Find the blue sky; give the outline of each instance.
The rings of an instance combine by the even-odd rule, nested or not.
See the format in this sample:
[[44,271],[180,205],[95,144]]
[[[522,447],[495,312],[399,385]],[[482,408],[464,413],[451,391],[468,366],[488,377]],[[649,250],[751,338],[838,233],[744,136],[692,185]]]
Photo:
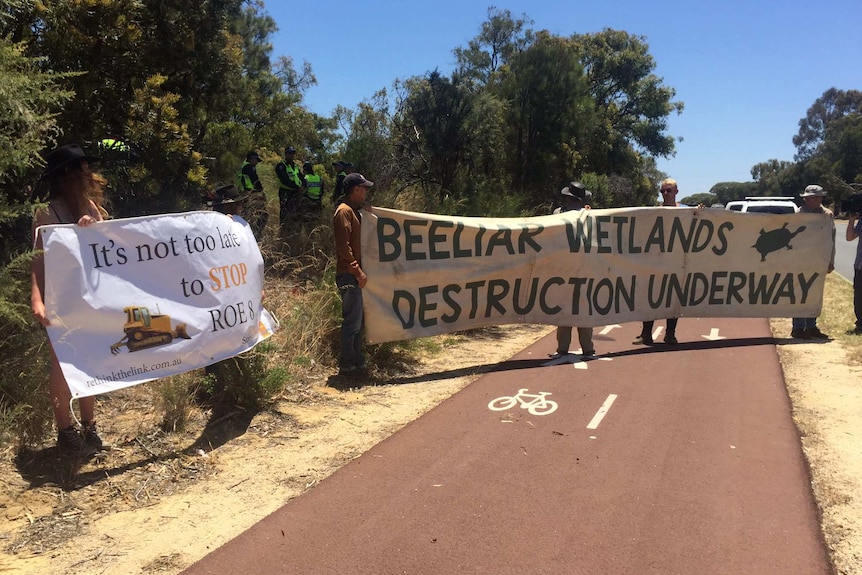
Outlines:
[[273,56],[290,55],[298,68],[304,60],[310,63],[319,84],[308,91],[303,104],[317,114],[328,116],[338,104],[352,108],[395,80],[423,74],[436,68],[447,75],[454,69],[453,49],[476,37],[491,5],[510,11],[515,18],[525,14],[534,21],[532,28],[564,36],[612,28],[644,36],[656,63],[656,74],[677,91],[676,99],[685,103],[683,114],[670,118],[669,134],[682,139],[674,157],[659,160],[659,168],[679,181],[680,197],[709,190],[718,181],[751,181],[750,167],[768,159],[792,160],[796,150],[791,141],[809,107],[830,87],[862,90],[862,0],[786,1],[634,1],[509,1],[441,0],[417,3],[392,0],[367,0],[363,2],[321,0],[305,5],[270,0],[265,7],[280,27],[273,39]]

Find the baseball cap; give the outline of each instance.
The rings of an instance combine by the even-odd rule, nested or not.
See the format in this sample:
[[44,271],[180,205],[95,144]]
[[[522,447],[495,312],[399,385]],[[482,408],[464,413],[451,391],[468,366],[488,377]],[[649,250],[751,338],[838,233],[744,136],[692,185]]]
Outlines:
[[346,193],[354,187],[359,186],[368,188],[372,187],[374,183],[364,178],[365,177],[358,173],[353,173],[346,176],[343,181],[343,187]]

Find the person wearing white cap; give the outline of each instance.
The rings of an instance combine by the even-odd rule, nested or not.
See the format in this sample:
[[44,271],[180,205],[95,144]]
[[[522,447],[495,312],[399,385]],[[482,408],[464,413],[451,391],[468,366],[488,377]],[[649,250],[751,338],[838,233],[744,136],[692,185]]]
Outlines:
[[[800,207],[800,213],[814,213],[826,215],[831,219],[834,217],[833,212],[822,205],[823,199],[826,195],[826,191],[819,185],[808,185],[800,196],[804,204]],[[817,317],[811,318],[792,318],[792,325],[791,338],[814,340],[831,340],[830,336],[820,331],[816,324]],[[835,228],[833,221],[832,232],[832,244],[831,257],[828,269],[829,274],[834,270],[835,246]]]
[[[583,183],[572,181],[560,191],[561,199],[561,207],[554,210],[554,214],[571,211],[590,210],[589,201],[592,195]],[[558,326],[556,331],[557,345],[557,351],[550,357],[557,358],[568,354],[572,336],[572,326]],[[577,328],[582,356],[595,356],[595,350],[593,339],[593,328]]]

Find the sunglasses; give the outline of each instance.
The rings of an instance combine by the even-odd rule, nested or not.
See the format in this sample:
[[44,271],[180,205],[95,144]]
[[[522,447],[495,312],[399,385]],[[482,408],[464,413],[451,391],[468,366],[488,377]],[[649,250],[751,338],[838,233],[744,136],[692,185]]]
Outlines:
[[669,188],[667,189],[660,189],[661,193],[672,193],[676,191],[676,190]]

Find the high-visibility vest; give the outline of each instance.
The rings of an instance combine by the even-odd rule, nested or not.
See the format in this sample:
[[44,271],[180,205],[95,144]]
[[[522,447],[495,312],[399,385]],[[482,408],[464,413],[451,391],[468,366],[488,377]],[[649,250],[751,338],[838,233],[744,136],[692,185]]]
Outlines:
[[322,179],[320,175],[310,174],[306,174],[305,177],[307,185],[307,190],[306,195],[311,199],[317,201],[321,199],[322,185]]
[[130,150],[129,145],[122,141],[114,139],[107,138],[103,139],[99,142],[99,147],[103,150],[107,151],[122,152],[129,152]]
[[[301,179],[299,175],[299,168],[293,162],[289,162],[282,160],[281,162],[285,167],[286,172],[289,178],[295,182],[297,188],[301,187],[302,183]],[[286,188],[280,181],[279,189],[290,189]]]
[[254,184],[249,176],[243,172],[244,168],[248,165],[250,165],[248,161],[244,161],[236,175],[236,184],[240,191],[248,192],[254,190]]

